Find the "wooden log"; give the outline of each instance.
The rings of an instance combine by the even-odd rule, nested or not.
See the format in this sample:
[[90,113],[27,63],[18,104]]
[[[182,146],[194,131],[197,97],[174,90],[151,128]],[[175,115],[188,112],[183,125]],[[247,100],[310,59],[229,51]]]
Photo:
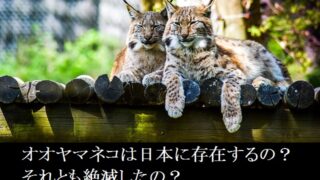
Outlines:
[[20,96],[17,97],[16,102],[23,103],[30,103],[35,101],[36,99],[36,84],[41,81],[39,80],[33,80],[35,81],[30,81],[26,82],[21,86],[20,87],[21,92]]
[[145,90],[144,86],[140,83],[124,83],[124,94],[123,94],[121,99],[121,103],[129,105],[142,105],[146,103],[146,100],[144,94]]
[[289,108],[297,110],[301,110],[309,108],[313,103],[314,102],[315,92],[313,86],[309,83],[305,81],[297,81],[292,84],[289,87],[285,94],[284,98],[286,103],[289,107]]
[[120,99],[120,98],[124,93],[124,89],[123,84],[119,78],[115,76],[113,78],[111,82],[106,74],[102,74],[104,75],[99,76],[96,81],[94,87],[95,92],[97,96],[102,102],[107,103],[114,103]]
[[[221,95],[223,82],[221,80],[214,78],[210,78],[202,83],[201,88],[201,92],[200,101],[206,106],[220,106],[221,102]],[[248,84],[246,84],[241,86],[241,105],[244,107],[248,107],[252,105],[256,101],[257,97],[257,93],[255,89],[252,85]]]
[[257,97],[257,92],[254,87],[250,84],[246,84],[241,86],[241,106],[244,107],[249,107],[256,101]]
[[148,104],[155,105],[160,105],[164,104],[165,100],[166,92],[166,86],[164,84],[160,83],[156,83],[151,85],[150,85],[146,87],[144,93],[145,97],[148,102]]
[[200,87],[198,83],[194,81],[190,80],[185,80],[184,79],[183,84],[185,99],[185,104],[190,104],[195,102],[199,99],[200,93]]
[[279,104],[282,99],[282,97],[281,93],[278,88],[273,86],[267,85],[261,85],[258,89],[257,94],[257,98],[261,105],[268,108],[274,108]]
[[41,80],[43,81],[39,81],[36,85],[36,97],[39,102],[45,104],[56,103],[61,100],[64,96],[64,93],[65,85],[64,85],[60,83],[48,80]]
[[23,81],[18,78],[13,77],[9,76],[4,76],[0,77],[0,102],[6,104],[13,103],[21,93],[20,86],[23,85]]
[[221,97],[220,99],[222,88],[223,83],[221,80],[214,78],[210,78],[202,83],[200,87],[201,87],[201,91],[200,100],[206,106],[220,106],[221,102]]
[[320,103],[320,87],[316,87],[318,88],[315,88],[315,100],[319,105]]
[[87,102],[94,94],[94,84],[95,82],[93,78],[87,75],[81,75],[67,83],[66,86],[65,93],[70,103],[78,104],[82,104]]

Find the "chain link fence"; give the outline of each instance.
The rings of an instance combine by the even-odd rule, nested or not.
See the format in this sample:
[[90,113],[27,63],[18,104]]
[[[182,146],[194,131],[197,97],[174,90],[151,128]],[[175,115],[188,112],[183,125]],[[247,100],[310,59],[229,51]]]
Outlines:
[[59,49],[62,50],[64,41],[73,40],[89,29],[98,27],[99,4],[100,0],[0,0],[0,59],[3,52],[15,52],[17,48],[17,43],[19,39],[26,39],[32,35],[35,31],[43,31],[51,33],[59,45]]

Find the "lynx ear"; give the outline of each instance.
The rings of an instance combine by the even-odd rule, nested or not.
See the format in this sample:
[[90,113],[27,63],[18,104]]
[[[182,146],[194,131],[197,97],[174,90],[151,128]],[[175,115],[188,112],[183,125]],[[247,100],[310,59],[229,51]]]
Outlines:
[[168,20],[168,13],[167,8],[168,4],[167,3],[172,3],[172,0],[167,1],[167,0],[166,1],[166,7],[160,12],[160,13],[164,19]]
[[167,14],[168,18],[169,18],[175,13],[178,8],[171,3],[171,0],[170,1],[166,0],[166,6]]
[[215,4],[216,0],[210,0],[206,6],[205,4],[204,13],[206,17],[210,18],[211,14],[211,10],[213,5]]
[[132,20],[136,19],[141,13],[130,5],[126,0],[123,0],[126,5],[127,9]]
[[166,8],[163,9],[163,11],[162,9],[160,13],[163,18],[167,20],[168,18],[168,16]]

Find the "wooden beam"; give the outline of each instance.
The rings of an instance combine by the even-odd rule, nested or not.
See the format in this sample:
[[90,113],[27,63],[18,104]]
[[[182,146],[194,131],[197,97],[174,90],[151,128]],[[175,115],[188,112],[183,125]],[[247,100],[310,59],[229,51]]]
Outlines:
[[173,119],[169,117],[163,107],[133,107],[131,106],[88,104],[83,105],[53,104],[37,107],[33,104],[1,104],[0,121],[5,121],[9,125],[12,136],[6,136],[0,137],[0,141],[27,142],[52,142],[56,141],[61,142],[320,142],[320,123],[319,118],[320,112],[311,109],[306,113],[300,113],[292,112],[285,108],[280,108],[271,110],[261,109],[243,109],[243,121],[240,130],[234,134],[228,133],[224,126],[219,108],[207,108],[187,107],[182,117],[177,119]]

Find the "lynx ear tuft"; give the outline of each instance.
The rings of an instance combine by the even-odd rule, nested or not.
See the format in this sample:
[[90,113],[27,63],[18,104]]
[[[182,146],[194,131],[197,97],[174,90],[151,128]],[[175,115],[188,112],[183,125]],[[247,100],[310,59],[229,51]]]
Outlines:
[[140,16],[141,14],[141,12],[140,12],[134,8],[133,9],[133,5],[132,7],[126,0],[123,0],[126,5],[127,9],[132,20],[134,20]]
[[211,10],[213,5],[215,4],[216,0],[210,0],[208,4],[207,5],[203,5],[205,6],[204,11],[204,15],[209,18],[211,17]]
[[177,7],[171,3],[171,1],[166,0],[166,7],[168,18],[169,18],[177,11],[178,7]]

